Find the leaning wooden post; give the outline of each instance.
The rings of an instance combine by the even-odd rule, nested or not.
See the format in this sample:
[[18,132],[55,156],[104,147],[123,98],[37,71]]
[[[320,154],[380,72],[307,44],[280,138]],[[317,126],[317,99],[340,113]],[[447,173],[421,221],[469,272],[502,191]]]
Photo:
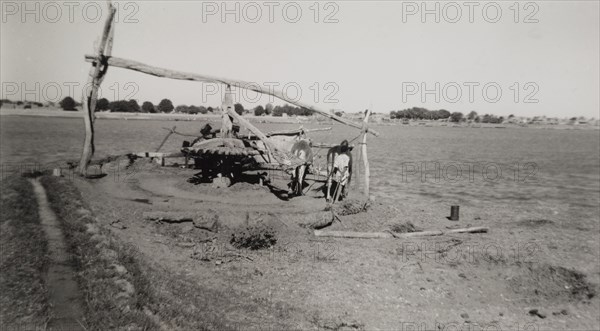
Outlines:
[[116,9],[109,0],[108,4],[109,10],[109,14],[105,23],[101,41],[97,48],[96,59],[89,71],[88,81],[89,91],[84,90],[82,100],[85,128],[85,137],[84,144],[79,166],[79,173],[85,177],[87,174],[87,168],[95,151],[94,142],[94,113],[96,106],[98,93],[98,89],[106,73],[108,66],[105,60],[105,56],[110,56],[112,51],[112,40],[114,20]]
[[369,199],[369,182],[370,172],[368,159],[367,152],[367,142],[368,122],[371,111],[369,108],[365,112],[365,116],[363,120],[362,148],[362,156],[364,168],[364,184],[363,191],[365,196]]

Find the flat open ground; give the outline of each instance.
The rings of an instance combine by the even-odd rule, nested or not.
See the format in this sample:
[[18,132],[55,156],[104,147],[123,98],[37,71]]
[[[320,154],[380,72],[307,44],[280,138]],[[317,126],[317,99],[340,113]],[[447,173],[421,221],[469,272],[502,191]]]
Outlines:
[[[556,220],[563,217],[576,217],[575,211],[558,208],[467,208],[458,223],[447,220],[447,207],[399,203],[394,206],[373,202],[367,212],[344,216],[327,229],[357,231],[383,231],[408,222],[421,229],[446,229],[469,226],[488,226],[491,232],[483,234],[461,234],[409,239],[348,239],[318,238],[305,226],[322,217],[326,206],[321,192],[311,190],[308,196],[281,201],[267,188],[256,184],[238,183],[228,188],[214,189],[208,184],[194,184],[187,182],[195,171],[172,168],[161,168],[147,164],[139,168],[134,179],[119,181],[109,177],[92,181],[74,180],[99,222],[121,240],[137,247],[149,261],[161,267],[157,270],[197,288],[193,293],[173,293],[192,306],[197,301],[203,302],[208,311],[198,309],[197,314],[205,314],[229,327],[256,329],[289,327],[305,329],[408,329],[412,324],[424,329],[459,327],[499,328],[503,330],[544,329],[595,329],[599,326],[597,289],[599,284],[597,224],[593,218],[574,227]],[[144,213],[155,211],[199,211],[219,217],[218,233],[197,228],[190,222],[172,224],[144,219]],[[278,241],[271,249],[254,251],[237,249],[230,245],[230,237],[259,224],[272,228]],[[536,308],[544,318],[529,313]]]
[[[486,225],[490,232],[405,239],[351,239],[315,237],[308,225],[327,217],[325,201],[316,183],[306,196],[282,200],[280,190],[287,190],[285,177],[274,179],[272,188],[242,181],[228,188],[214,189],[208,184],[191,184],[195,170],[170,167],[162,168],[139,159],[133,169],[125,169],[122,164],[106,164],[103,169],[107,176],[95,179],[41,177],[50,203],[62,224],[85,302],[83,322],[88,329],[122,328],[127,329],[282,329],[519,330],[596,329],[600,328],[598,289],[600,283],[598,131],[510,129],[414,128],[381,125],[382,138],[368,138],[373,201],[365,212],[343,216],[326,229],[353,231],[385,231],[410,223],[419,229],[427,230]],[[2,117],[3,189],[8,179],[33,165],[48,169],[78,156],[82,133],[80,119]],[[182,132],[194,132],[204,123],[148,121],[97,121],[97,156],[153,150],[165,136],[162,127],[177,126]],[[28,226],[28,232],[7,236],[5,229],[19,230],[17,218],[35,224],[36,214],[6,214],[2,240],[3,247],[12,247],[6,268],[32,263],[43,275],[43,250],[20,256],[21,239],[40,229]],[[37,312],[3,302],[3,316],[17,325],[38,325],[47,320],[44,282],[37,275],[29,281],[38,284],[31,303],[41,311]],[[154,212],[191,212],[213,220],[217,214],[218,231],[202,229],[189,222],[174,223],[150,221],[143,215]],[[272,248],[260,250],[237,249],[229,243],[233,235],[238,237],[249,228],[272,232],[277,241]],[[452,163],[475,167],[458,181],[440,178],[422,168],[433,169],[437,161],[444,167]],[[332,131],[313,135],[315,141],[334,143],[357,134],[335,126]],[[481,166],[491,163],[503,170],[501,178],[484,180]],[[12,185],[24,196],[6,205],[33,198],[27,180]],[[460,222],[448,221],[450,205],[461,205]],[[171,138],[163,149],[178,150],[182,139]],[[354,189],[349,199],[361,207],[365,201]],[[264,124],[259,127],[266,131],[281,127]],[[19,280],[6,278],[5,285]],[[323,162],[321,152],[315,162]],[[534,162],[535,168],[523,167]]]

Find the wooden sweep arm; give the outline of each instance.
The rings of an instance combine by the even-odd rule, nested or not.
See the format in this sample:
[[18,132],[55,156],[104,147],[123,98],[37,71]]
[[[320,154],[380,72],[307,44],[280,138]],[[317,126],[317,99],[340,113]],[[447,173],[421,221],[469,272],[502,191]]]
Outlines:
[[[281,91],[275,89],[271,90],[264,90],[255,84],[243,81],[229,79],[213,76],[201,74],[190,73],[162,68],[148,65],[140,62],[111,56],[106,58],[108,65],[132,70],[159,77],[181,80],[211,82],[234,86],[245,89],[254,91],[263,94],[268,94],[300,107],[305,108],[343,124],[359,129],[363,130],[363,124],[352,121],[335,115],[328,112],[289,98]],[[92,55],[85,55],[86,62],[98,62],[97,57]],[[367,128],[368,132],[378,137],[380,133],[371,128]]]

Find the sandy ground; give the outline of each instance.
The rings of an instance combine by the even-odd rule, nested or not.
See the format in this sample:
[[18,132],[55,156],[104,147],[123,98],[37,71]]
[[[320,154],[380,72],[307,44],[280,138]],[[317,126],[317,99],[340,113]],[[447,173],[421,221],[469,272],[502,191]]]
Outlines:
[[[328,214],[321,192],[312,190],[305,196],[282,200],[267,187],[243,182],[227,188],[215,189],[209,184],[193,184],[188,181],[196,171],[190,169],[162,168],[148,164],[138,168],[136,175],[119,178],[112,176],[91,180],[74,180],[98,219],[123,241],[137,246],[146,257],[174,276],[181,277],[203,289],[214,289],[213,295],[198,298],[218,310],[229,327],[243,329],[279,329],[283,326],[303,329],[486,330],[544,330],[575,329],[588,330],[600,328],[598,289],[600,282],[598,227],[597,216],[567,207],[539,204],[534,207],[498,204],[495,208],[484,210],[473,205],[462,205],[460,222],[448,221],[449,206],[427,203],[399,203],[393,206],[372,202],[367,212],[343,216],[326,229],[354,231],[386,231],[394,225],[410,223],[420,229],[427,230],[474,226],[488,226],[491,232],[482,234],[462,234],[406,239],[352,239],[315,237],[306,224],[313,223]],[[278,240],[273,248],[255,251],[234,249],[229,238],[259,224],[272,228]],[[209,219],[218,218],[218,233],[197,228],[190,222],[172,224],[147,220],[143,214],[158,211],[203,213]],[[285,191],[285,180],[274,180],[274,185]]]

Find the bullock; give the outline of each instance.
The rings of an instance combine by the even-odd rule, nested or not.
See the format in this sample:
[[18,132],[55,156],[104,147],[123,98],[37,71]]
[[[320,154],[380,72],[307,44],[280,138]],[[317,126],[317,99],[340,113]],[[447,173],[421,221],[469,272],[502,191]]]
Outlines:
[[338,194],[341,194],[342,199],[347,196],[347,191],[352,175],[352,155],[349,148],[347,140],[344,140],[340,145],[330,148],[327,154],[327,166],[328,174],[326,191],[326,199],[329,203],[331,199],[331,192],[332,180],[336,180],[336,192],[333,197],[337,199]]
[[303,190],[304,180],[306,176],[307,169],[313,161],[313,154],[310,141],[307,139],[302,139],[295,141],[291,149],[291,153],[296,157],[304,162],[300,165],[296,167],[292,176],[292,180],[291,187],[293,194],[299,196],[303,195]]

